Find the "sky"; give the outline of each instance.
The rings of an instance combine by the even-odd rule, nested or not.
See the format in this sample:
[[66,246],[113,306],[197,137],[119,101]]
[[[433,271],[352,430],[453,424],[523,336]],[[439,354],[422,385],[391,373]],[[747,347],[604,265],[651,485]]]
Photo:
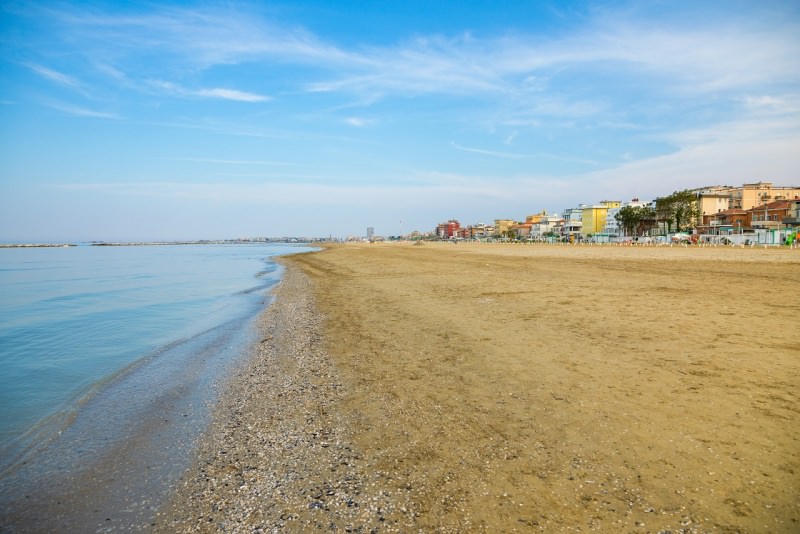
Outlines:
[[431,1],[123,2],[38,2],[6,0],[0,4],[0,242],[122,241],[237,238],[263,236],[361,236],[372,226],[378,236],[433,230],[437,223],[456,217],[463,225],[567,209],[604,200],[650,200],[685,188],[766,181],[785,186],[800,186],[800,1],[780,1]]

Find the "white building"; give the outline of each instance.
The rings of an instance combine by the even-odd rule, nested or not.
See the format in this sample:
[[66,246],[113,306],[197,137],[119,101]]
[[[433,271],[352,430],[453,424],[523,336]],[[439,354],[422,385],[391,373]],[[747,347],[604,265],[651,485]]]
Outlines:
[[652,204],[649,202],[643,202],[636,198],[628,202],[623,202],[619,208],[612,208],[608,210],[603,233],[610,238],[620,237],[625,235],[625,230],[621,227],[619,225],[616,219],[616,216],[623,207],[646,207]]
[[587,206],[586,204],[580,204],[578,207],[565,209],[563,219],[564,221],[561,227],[561,236],[568,239],[572,236],[572,239],[578,239],[582,231],[582,218],[583,208]]
[[532,239],[540,239],[547,234],[555,234],[560,236],[561,230],[565,220],[562,218],[557,214],[545,215],[541,216],[540,221],[531,225],[530,235]]

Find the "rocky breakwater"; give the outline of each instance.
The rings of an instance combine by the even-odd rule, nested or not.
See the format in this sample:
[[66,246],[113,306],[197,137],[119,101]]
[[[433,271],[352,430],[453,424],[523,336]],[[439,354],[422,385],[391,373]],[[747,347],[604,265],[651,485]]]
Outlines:
[[326,351],[321,333],[324,318],[315,310],[311,282],[299,269],[290,265],[276,292],[276,300],[260,318],[261,340],[247,364],[237,371],[219,402],[212,429],[201,444],[196,464],[186,475],[171,501],[158,514],[155,530],[161,532],[235,532],[304,531],[321,529],[351,532],[406,531],[414,527],[416,517],[409,494],[392,487],[386,473],[372,470],[352,443],[348,422],[352,414],[341,413],[339,402],[348,393]]
[[4,244],[0,243],[0,248],[66,248],[75,247],[75,244],[65,243],[36,243],[14,244],[15,243],[8,244]]

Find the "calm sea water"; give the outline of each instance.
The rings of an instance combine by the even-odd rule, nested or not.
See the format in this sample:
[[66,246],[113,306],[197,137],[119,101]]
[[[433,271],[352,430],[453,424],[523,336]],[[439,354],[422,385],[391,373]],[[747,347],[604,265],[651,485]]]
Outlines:
[[[169,366],[169,355],[183,345],[180,365],[186,366],[194,353],[203,353],[234,329],[263,307],[268,287],[279,281],[280,271],[272,256],[304,250],[291,245],[182,245],[178,246],[146,246],[0,249],[0,452],[0,467],[5,467],[40,442],[70,426],[84,404],[125,371],[152,359],[148,370],[154,377],[161,376],[159,357]],[[148,391],[135,391],[135,396],[147,395]]]

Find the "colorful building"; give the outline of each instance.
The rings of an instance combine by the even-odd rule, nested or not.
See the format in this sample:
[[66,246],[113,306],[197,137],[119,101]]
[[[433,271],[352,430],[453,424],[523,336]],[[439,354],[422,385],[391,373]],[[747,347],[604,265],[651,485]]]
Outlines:
[[603,234],[609,209],[621,207],[621,201],[609,201],[605,200],[595,205],[587,206],[582,209],[582,227],[581,232],[584,237],[593,236],[597,234]]
[[441,239],[451,239],[459,236],[460,224],[456,219],[452,219],[444,223],[440,223],[437,227],[436,236]]
[[695,190],[697,195],[701,219],[705,216],[731,209],[738,209],[747,210],[771,202],[781,200],[800,200],[800,187],[790,187],[776,186],[771,182],[756,182],[754,183],[746,183],[739,187],[729,186],[711,186]]
[[750,224],[754,228],[762,228],[772,230],[780,229],[783,225],[783,220],[790,217],[795,201],[779,200],[754,207],[746,211]]
[[495,235],[503,235],[510,230],[513,225],[517,224],[516,221],[509,219],[498,219],[494,221]]

